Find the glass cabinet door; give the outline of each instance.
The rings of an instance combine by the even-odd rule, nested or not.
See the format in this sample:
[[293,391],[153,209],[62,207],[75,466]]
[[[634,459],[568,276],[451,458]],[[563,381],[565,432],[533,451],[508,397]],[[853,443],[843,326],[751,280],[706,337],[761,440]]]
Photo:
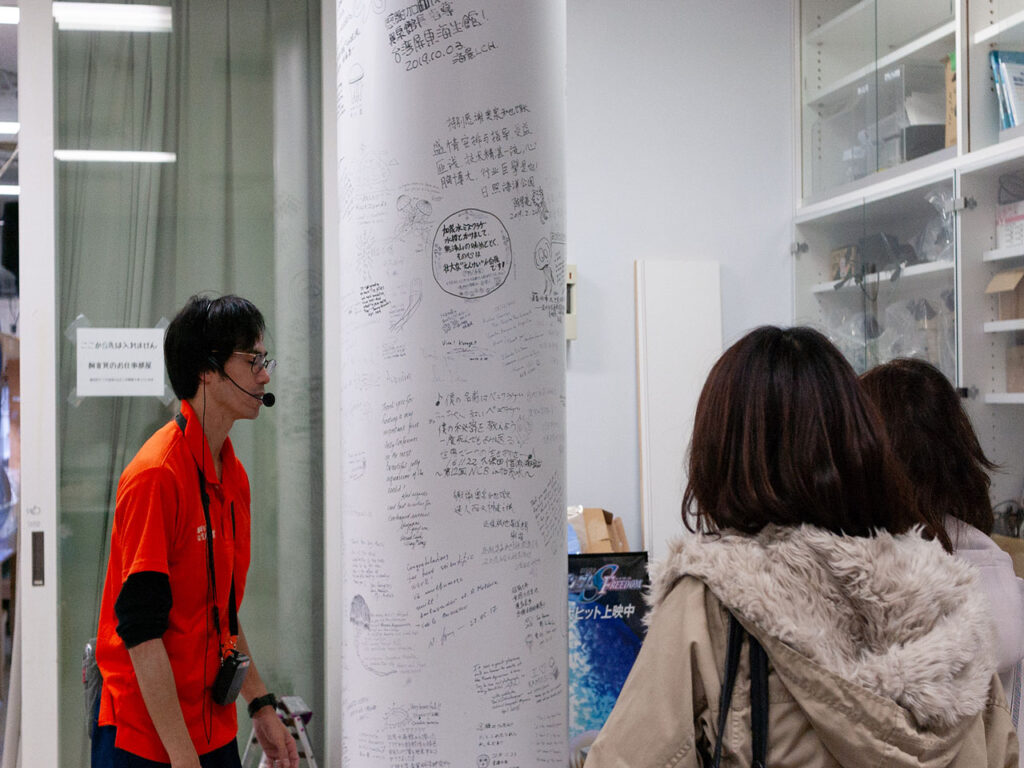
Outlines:
[[894,357],[923,358],[939,367],[954,383],[957,379],[957,357],[955,273],[955,223],[952,211],[953,181],[951,177],[879,201],[864,201],[836,213],[797,221],[796,321],[818,327],[836,344],[859,373]]
[[804,0],[801,4],[801,47],[802,197],[806,202],[832,195],[872,175],[939,152],[956,144],[955,117],[947,119],[947,90],[956,91],[951,71],[955,64],[956,21],[952,0],[860,0]]
[[[275,5],[248,1],[188,3],[175,1],[163,6],[105,3],[106,15],[91,5],[77,21],[59,13],[79,4],[56,5],[54,33],[58,394],[58,442],[60,765],[75,768],[89,764],[79,668],[84,643],[95,635],[119,474],[144,441],[173,416],[179,405],[168,388],[163,397],[83,396],[77,391],[75,330],[79,327],[152,329],[164,327],[190,295],[236,293],[254,301],[267,321],[266,346],[279,362],[271,383],[278,404],[255,421],[237,423],[230,438],[249,475],[252,500],[252,562],[240,618],[261,673],[271,691],[302,697],[313,710],[322,710],[322,496],[320,167],[320,4],[314,0]],[[315,750],[322,750],[323,730],[312,728]],[[240,740],[250,735],[242,702]]]

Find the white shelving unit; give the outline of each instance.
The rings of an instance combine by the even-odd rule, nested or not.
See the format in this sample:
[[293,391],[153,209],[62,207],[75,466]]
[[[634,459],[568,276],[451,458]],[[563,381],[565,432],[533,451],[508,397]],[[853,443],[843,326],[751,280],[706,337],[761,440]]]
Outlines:
[[[1024,266],[1024,247],[997,248],[995,221],[1001,176],[1018,173],[1024,181],[1024,128],[1001,130],[989,59],[990,50],[1024,50],[1024,0],[997,0],[973,4],[963,0],[802,0],[799,11],[801,68],[797,90],[801,120],[802,189],[794,218],[794,267],[795,321],[815,324],[829,332],[855,365],[863,367],[899,354],[929,355],[967,395],[965,405],[988,455],[1004,469],[993,476],[993,498],[1020,497],[1024,483],[1024,392],[1007,392],[1007,350],[1024,344],[1024,320],[998,320],[996,298],[984,292],[993,275],[1014,266]],[[950,53],[955,54],[956,144],[892,166],[861,164],[858,178],[843,178],[826,142],[849,141],[853,159],[853,142],[883,138],[884,108],[884,78],[891,67],[904,67],[903,96],[934,82],[929,79]],[[913,252],[837,281],[833,252],[846,246],[867,247],[883,232]],[[953,257],[934,261],[926,251],[942,204],[946,204],[946,222],[952,221]],[[943,315],[938,355],[933,344],[936,332],[921,302]],[[842,119],[864,119],[864,124],[843,128]],[[828,119],[837,122],[830,136],[822,126]],[[927,332],[907,322],[908,311]],[[924,75],[913,72],[909,65],[925,66]],[[922,348],[921,337],[933,340]]]

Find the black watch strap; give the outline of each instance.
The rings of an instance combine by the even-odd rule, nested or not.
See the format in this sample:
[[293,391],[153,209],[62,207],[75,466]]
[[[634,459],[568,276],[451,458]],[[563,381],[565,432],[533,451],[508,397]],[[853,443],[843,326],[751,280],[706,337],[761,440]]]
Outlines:
[[274,693],[268,693],[261,696],[256,697],[248,703],[248,713],[251,719],[262,707],[270,705],[276,709],[277,704],[277,700]]

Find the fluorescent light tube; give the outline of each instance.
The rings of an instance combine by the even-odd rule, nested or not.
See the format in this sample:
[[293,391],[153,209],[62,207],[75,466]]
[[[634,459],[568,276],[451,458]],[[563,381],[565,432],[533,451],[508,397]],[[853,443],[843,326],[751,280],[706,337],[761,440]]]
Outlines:
[[19,24],[20,12],[18,7],[2,6],[4,7],[0,7],[0,24],[15,24],[13,25]]
[[170,32],[172,28],[171,8],[167,6],[141,5],[129,5],[105,3],[53,2],[53,15],[59,30],[65,31],[72,30],[146,32]]
[[19,122],[6,122],[0,121],[0,135],[17,135],[19,132]]
[[136,163],[167,163],[176,162],[176,154],[168,152],[140,151],[79,150],[54,150],[54,158],[61,161],[76,162],[113,162]]
[[0,184],[0,195],[7,195],[18,196],[20,192],[20,187],[17,185],[4,185]]

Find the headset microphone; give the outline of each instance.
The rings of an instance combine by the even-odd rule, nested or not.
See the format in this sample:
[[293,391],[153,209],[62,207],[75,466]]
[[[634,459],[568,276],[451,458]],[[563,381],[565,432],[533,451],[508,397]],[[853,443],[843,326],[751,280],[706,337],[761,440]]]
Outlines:
[[265,407],[272,407],[276,401],[275,395],[269,392],[261,394],[248,391],[235,382],[231,376],[229,375],[222,369],[222,373],[236,388],[262,402]]
[[269,408],[274,406],[276,399],[273,393],[267,392],[261,394],[248,391],[240,385],[228,374],[224,368],[216,363],[215,359],[211,357],[209,361],[214,364],[215,368],[237,388],[243,392],[262,402],[263,405]]

